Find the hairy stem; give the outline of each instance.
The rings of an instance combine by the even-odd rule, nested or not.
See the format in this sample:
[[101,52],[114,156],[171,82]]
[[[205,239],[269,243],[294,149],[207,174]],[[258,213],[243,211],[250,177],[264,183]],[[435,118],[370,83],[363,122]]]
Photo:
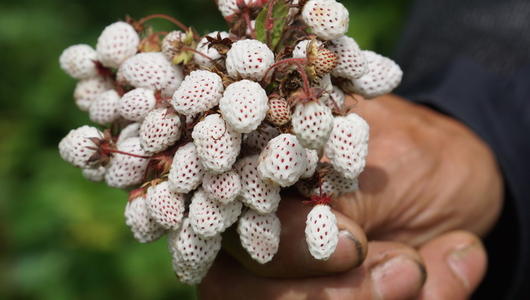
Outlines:
[[149,159],[152,157],[150,156],[144,156],[130,153],[122,151],[115,149],[112,148],[107,145],[102,145],[100,149],[104,152],[109,153],[115,153],[123,155],[127,155],[133,157],[145,159]]
[[181,47],[181,50],[188,51],[192,52],[205,58],[213,62],[216,61],[207,55],[195,49],[188,47]]
[[255,29],[252,27],[251,22],[250,16],[247,10],[243,14],[244,19],[247,26],[248,31],[249,31],[252,38],[255,38],[256,36]]
[[268,70],[266,72],[263,78],[266,79],[270,72],[277,67],[284,64],[303,64],[307,63],[307,59],[305,58],[287,58],[289,59],[284,59],[277,62],[270,66]]
[[265,22],[266,38],[267,45],[271,46],[271,35],[273,27],[273,16],[272,18],[273,8],[276,1],[274,0],[270,0],[267,4],[268,6],[267,10],[267,14]]
[[[153,19],[163,19],[168,21],[174,24],[184,31],[185,32],[187,32],[191,29],[178,20],[170,16],[163,14],[153,14],[148,16],[147,16],[139,20],[138,23],[142,25],[142,24]],[[199,37],[194,30],[193,32],[194,38],[198,40],[200,38]]]

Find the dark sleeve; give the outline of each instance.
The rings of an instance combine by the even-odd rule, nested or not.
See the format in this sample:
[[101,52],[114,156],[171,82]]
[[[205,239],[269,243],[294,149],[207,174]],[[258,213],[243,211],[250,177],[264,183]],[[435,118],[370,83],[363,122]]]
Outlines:
[[449,0],[443,1],[425,0],[416,2],[398,52],[397,60],[403,67],[405,74],[403,85],[397,93],[413,101],[430,106],[461,121],[468,126],[488,144],[494,152],[503,173],[506,187],[505,204],[499,223],[485,240],[489,256],[489,268],[487,276],[476,295],[476,299],[530,299],[530,108],[530,17],[530,1],[463,1]]

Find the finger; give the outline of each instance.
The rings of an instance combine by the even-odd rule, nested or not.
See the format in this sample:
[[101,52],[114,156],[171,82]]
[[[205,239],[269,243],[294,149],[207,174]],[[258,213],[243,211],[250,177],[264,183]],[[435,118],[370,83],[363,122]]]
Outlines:
[[487,258],[484,248],[479,238],[470,233],[462,231],[454,231],[434,239],[426,244],[420,249],[420,253],[424,259],[429,276],[422,293],[422,299],[428,300],[439,299],[467,299],[478,285],[486,272]]
[[346,272],[325,276],[307,278],[289,279],[266,278],[257,276],[244,268],[228,255],[221,255],[199,287],[199,294],[201,299],[296,299],[408,299],[417,297],[425,280],[425,271],[419,254],[413,249],[398,243],[384,242],[370,242],[367,259],[360,267]]
[[365,257],[367,244],[366,236],[360,227],[350,219],[335,211],[339,229],[339,240],[335,251],[328,260],[317,260],[312,257],[308,249],[305,238],[305,227],[306,217],[312,207],[302,203],[303,198],[293,195],[282,200],[277,213],[282,225],[279,248],[278,252],[270,262],[262,265],[253,260],[242,247],[237,234],[234,229],[223,237],[223,246],[225,250],[238,260],[247,268],[262,276],[279,277],[297,277],[321,275],[346,271],[361,264]]

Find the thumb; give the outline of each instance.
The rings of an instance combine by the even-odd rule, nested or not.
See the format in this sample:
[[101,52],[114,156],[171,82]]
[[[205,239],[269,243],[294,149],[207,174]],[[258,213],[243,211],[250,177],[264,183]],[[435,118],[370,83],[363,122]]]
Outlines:
[[269,277],[301,277],[321,275],[343,272],[358,266],[363,262],[367,251],[367,240],[363,231],[355,222],[336,211],[332,211],[336,214],[339,231],[339,240],[335,251],[327,261],[317,260],[312,257],[308,249],[305,238],[305,231],[306,217],[312,207],[303,204],[301,196],[293,195],[288,195],[281,201],[277,213],[282,225],[278,252],[271,261],[263,265],[253,261],[242,247],[235,231],[227,232],[223,238],[223,248],[249,270],[258,275]]
[[461,231],[454,231],[438,237],[430,241],[420,248],[420,253],[425,263],[428,275],[427,281],[423,289],[421,299],[427,300],[434,299],[465,299],[469,298],[482,279],[486,271],[487,265],[487,256],[484,248],[479,238],[469,232]]

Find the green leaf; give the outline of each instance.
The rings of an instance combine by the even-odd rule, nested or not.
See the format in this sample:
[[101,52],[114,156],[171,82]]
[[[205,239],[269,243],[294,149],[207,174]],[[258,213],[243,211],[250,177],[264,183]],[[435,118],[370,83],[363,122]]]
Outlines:
[[263,8],[257,17],[255,25],[256,35],[257,40],[268,44],[271,49],[275,49],[281,39],[287,19],[289,9],[284,0],[277,0],[273,6],[273,10],[271,16],[272,20],[272,27],[269,31],[267,28],[267,23],[268,10],[269,6],[267,5]]
[[266,4],[265,7],[261,10],[256,19],[255,25],[256,35],[256,39],[264,43],[266,43],[266,36],[265,23],[265,19],[267,15],[268,7]]
[[273,11],[273,26],[271,48],[275,49],[282,37],[284,29],[286,23],[289,10],[284,0],[278,0],[274,6]]

